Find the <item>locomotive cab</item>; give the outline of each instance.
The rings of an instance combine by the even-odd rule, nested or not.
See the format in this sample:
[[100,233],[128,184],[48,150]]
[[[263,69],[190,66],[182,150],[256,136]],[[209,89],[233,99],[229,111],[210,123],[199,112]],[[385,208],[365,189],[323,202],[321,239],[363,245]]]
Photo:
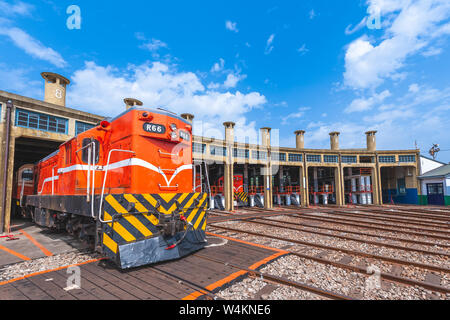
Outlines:
[[13,200],[14,212],[18,215],[24,217],[28,216],[27,212],[25,209],[25,197],[34,193],[34,164],[25,164],[19,168],[15,174],[14,178],[13,189]]

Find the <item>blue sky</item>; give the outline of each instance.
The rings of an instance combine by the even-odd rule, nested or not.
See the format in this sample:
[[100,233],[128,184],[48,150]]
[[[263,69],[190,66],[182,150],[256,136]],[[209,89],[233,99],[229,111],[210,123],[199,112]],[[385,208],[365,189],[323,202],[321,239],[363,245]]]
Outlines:
[[[312,148],[329,148],[329,131],[341,131],[340,143],[343,148],[365,147],[365,131],[376,129],[378,149],[414,148],[416,142],[425,155],[433,143],[439,143],[442,150],[450,150],[450,2],[443,0],[292,1],[189,1],[127,1],[126,5],[108,1],[0,1],[0,89],[43,100],[43,84],[39,74],[43,71],[57,72],[71,79],[72,83],[68,90],[68,106],[103,115],[115,115],[123,111],[123,97],[136,97],[150,107],[162,106],[180,113],[189,112],[196,114],[195,128],[198,134],[220,137],[224,134],[222,122],[230,120],[237,122],[236,131],[240,141],[256,142],[259,128],[267,126],[274,128],[274,139],[284,146],[295,146],[294,130],[306,129],[305,146]],[[66,23],[70,15],[65,12],[73,3],[81,9],[81,29],[68,29]],[[437,159],[450,162],[450,151],[442,151]]]

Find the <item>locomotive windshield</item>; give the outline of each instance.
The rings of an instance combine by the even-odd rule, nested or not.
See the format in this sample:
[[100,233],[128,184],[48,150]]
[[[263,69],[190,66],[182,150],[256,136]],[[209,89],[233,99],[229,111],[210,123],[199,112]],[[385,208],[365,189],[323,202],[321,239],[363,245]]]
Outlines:
[[27,181],[32,181],[33,179],[33,171],[30,169],[25,169],[22,173],[21,178],[22,180]]

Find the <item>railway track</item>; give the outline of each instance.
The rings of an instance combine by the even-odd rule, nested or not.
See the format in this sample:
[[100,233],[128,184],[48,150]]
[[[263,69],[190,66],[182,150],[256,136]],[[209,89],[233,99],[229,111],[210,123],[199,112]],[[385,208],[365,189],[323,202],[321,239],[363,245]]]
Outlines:
[[251,276],[268,283],[273,283],[287,286],[299,289],[310,292],[317,295],[330,299],[337,300],[353,300],[353,298],[351,297],[317,287],[291,280],[287,278],[260,272],[256,270],[252,270],[246,267],[239,265],[235,264],[231,264],[228,262],[206,256],[205,255],[197,254],[197,256],[207,261],[211,261],[233,267],[234,268],[240,271],[247,272]]
[[[257,237],[267,238],[285,242],[292,243],[334,251],[342,251],[349,255],[360,256],[386,261],[400,265],[404,265],[406,266],[413,265],[420,268],[442,272],[450,273],[450,269],[431,265],[428,265],[406,261],[389,257],[379,256],[351,250],[306,242],[284,237],[269,235],[251,231],[221,226],[216,224],[209,226],[211,227],[234,233],[251,235]],[[450,288],[421,281],[405,277],[395,275],[384,272],[380,272],[381,279],[410,286],[418,286],[426,289],[445,294],[450,294]],[[309,255],[300,252],[289,250],[285,250],[291,255],[318,262],[322,264],[330,265],[362,274],[367,275],[367,268],[365,268],[335,261],[321,257]]]
[[[279,210],[272,210],[269,212],[279,212],[292,213],[296,214],[300,218],[306,220],[316,221],[350,226],[354,227],[358,227],[376,230],[387,231],[406,234],[434,239],[438,239],[443,240],[450,241],[450,237],[440,234],[436,234],[435,230],[425,230],[421,228],[408,227],[392,225],[388,225],[380,223],[370,223],[366,221],[357,220],[353,219],[342,219],[334,217],[319,215],[309,214],[310,211],[304,212],[293,209],[284,208]],[[257,208],[252,208],[251,211],[260,212],[268,212],[264,210]],[[429,231],[425,235],[423,231]],[[396,228],[390,228],[392,227],[398,227]]]

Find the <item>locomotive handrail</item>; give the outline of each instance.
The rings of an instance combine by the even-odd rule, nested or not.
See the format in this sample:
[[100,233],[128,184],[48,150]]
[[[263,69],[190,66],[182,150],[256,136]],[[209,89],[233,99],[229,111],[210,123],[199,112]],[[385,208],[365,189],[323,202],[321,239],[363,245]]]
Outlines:
[[159,149],[158,148],[158,152],[163,155],[167,155],[172,157],[173,156],[179,157],[179,154],[175,154],[169,153],[164,152]]
[[[83,150],[84,149],[89,147],[88,152],[88,165],[87,176],[86,197],[88,202],[89,202],[90,182],[90,171],[92,170],[93,177],[92,180],[93,187],[92,185],[91,202],[91,216],[95,219],[93,201],[94,201],[95,181],[95,165],[94,161],[95,153],[95,139],[88,144],[77,150],[76,153]],[[92,166],[91,164],[92,161]]]
[[101,223],[108,223],[113,222],[113,220],[105,221],[102,218],[102,208],[104,193],[105,186],[106,182],[107,174],[109,169],[110,157],[112,152],[123,152],[132,153],[133,155],[137,155],[136,154],[134,151],[128,150],[117,149],[113,149],[109,151],[107,161],[106,166],[103,183],[102,188],[101,196],[99,206],[99,211],[98,218]]

